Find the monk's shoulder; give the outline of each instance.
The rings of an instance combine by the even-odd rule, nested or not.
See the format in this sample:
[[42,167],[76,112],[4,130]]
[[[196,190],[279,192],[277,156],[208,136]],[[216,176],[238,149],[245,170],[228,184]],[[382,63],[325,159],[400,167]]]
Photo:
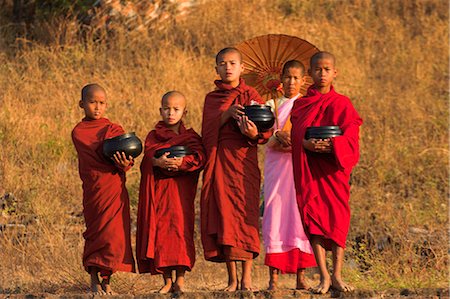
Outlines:
[[263,102],[261,95],[258,92],[254,87],[250,86],[247,85],[247,89],[246,92],[250,101],[254,101],[258,102],[262,104]]
[[333,99],[330,104],[330,106],[335,108],[338,109],[343,109],[351,107],[353,107],[353,105],[349,97],[346,96],[342,94],[335,92],[334,96],[333,94]]
[[153,130],[149,131],[146,137],[146,141],[149,141],[155,139],[156,130],[155,129],[151,129]]
[[197,139],[201,139],[200,135],[192,128],[190,128],[186,130],[187,133],[191,135]]

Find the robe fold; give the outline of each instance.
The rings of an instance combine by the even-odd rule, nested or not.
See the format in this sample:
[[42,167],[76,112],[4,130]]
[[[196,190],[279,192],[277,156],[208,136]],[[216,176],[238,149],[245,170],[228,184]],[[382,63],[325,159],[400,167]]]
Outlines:
[[85,241],[83,256],[83,266],[89,273],[90,267],[98,267],[102,275],[108,275],[118,271],[135,272],[135,266],[132,252],[130,234],[130,206],[128,193],[125,184],[125,173],[126,169],[121,169],[104,157],[102,151],[104,139],[114,137],[125,133],[122,126],[112,123],[106,118],[95,120],[84,119],[72,130],[72,139],[78,155],[79,165],[79,174],[82,181],[83,195],[83,213],[87,230],[83,234]]
[[[156,126],[148,135],[145,142],[144,156],[141,165],[141,178],[139,196],[136,245],[138,268],[140,273],[158,274],[163,272],[164,268],[178,266],[190,271],[195,263],[194,228],[195,216],[194,203],[199,175],[206,159],[200,136],[191,129],[187,129],[181,124],[179,134],[166,127],[165,123],[161,121]],[[193,153],[184,157],[181,166],[178,171],[169,172],[153,165],[152,159],[156,150],[169,147],[179,145],[188,146]]]
[[[328,93],[322,94],[313,86],[309,88],[306,96],[296,101],[291,112],[292,128],[292,141],[294,176],[297,200],[305,230],[308,235],[322,235],[326,241],[325,248],[331,251],[331,241],[341,247],[345,248],[350,222],[350,208],[349,204],[350,188],[349,183],[351,170],[357,163],[359,159],[359,130],[362,120],[348,98],[335,92],[333,86]],[[307,127],[314,126],[332,126],[339,126],[343,132],[343,135],[332,138],[333,153],[327,154],[310,152],[304,149],[302,143]]]
[[259,133],[259,140],[252,140],[241,133],[234,119],[229,119],[222,127],[220,123],[221,115],[234,104],[249,105],[254,102],[263,103],[262,99],[254,88],[246,85],[242,78],[239,85],[235,88],[218,80],[214,82],[218,88],[206,95],[203,112],[202,137],[207,156],[207,161],[205,167],[201,197],[201,234],[205,260],[220,262],[235,260],[249,260],[258,256],[260,248],[259,235],[260,174],[257,157],[257,144],[266,142],[272,133],[271,131]]
[[[317,266],[310,243],[304,231],[296,199],[292,161],[292,154],[290,148],[284,148],[276,141],[266,144],[266,150],[264,172],[264,213],[262,223],[263,238],[266,255],[265,260],[265,265],[279,269],[283,273],[297,273],[297,269]],[[283,128],[290,117],[290,113],[293,105],[299,95],[289,99],[284,97],[278,100],[278,128]],[[274,107],[272,99],[265,104]]]

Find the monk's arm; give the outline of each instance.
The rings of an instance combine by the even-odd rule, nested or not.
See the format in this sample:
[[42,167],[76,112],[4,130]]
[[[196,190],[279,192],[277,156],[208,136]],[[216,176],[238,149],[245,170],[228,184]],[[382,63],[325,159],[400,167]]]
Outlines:
[[194,153],[195,154],[185,156],[179,169],[180,171],[189,172],[195,171],[203,169],[204,165],[206,162],[206,155],[200,136],[198,136],[198,140],[196,142],[192,142],[189,146]]
[[332,138],[333,151],[337,162],[340,168],[344,169],[346,168],[350,168],[356,165],[359,159],[359,125],[354,124],[347,127],[343,135]]
[[342,136],[337,136],[332,139],[332,145],[334,154],[339,167],[342,169],[350,168],[356,165],[359,159],[359,128],[362,123],[362,120],[352,105],[349,99],[338,102],[338,104],[334,111],[336,118],[335,123],[337,123],[343,132]]

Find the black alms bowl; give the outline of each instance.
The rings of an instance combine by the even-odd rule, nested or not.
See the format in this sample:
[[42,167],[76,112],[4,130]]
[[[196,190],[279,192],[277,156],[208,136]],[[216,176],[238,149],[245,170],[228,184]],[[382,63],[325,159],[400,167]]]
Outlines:
[[156,158],[157,158],[161,157],[164,153],[169,152],[168,158],[181,157],[183,157],[187,155],[193,154],[189,147],[177,145],[178,146],[167,147],[169,148],[163,148],[155,151],[154,156]]
[[244,106],[244,112],[247,117],[253,122],[254,122],[259,131],[263,131],[262,132],[270,130],[273,126],[275,122],[275,118],[274,115],[271,110],[271,107],[263,105],[247,105],[249,106]]
[[339,126],[315,126],[311,127],[308,127],[305,134],[305,139],[312,139],[310,138],[319,139],[323,139],[330,138],[342,135],[342,132]]
[[117,152],[125,152],[126,156],[131,156],[134,158],[138,157],[141,153],[143,148],[142,147],[142,143],[140,139],[136,136],[134,132],[129,132],[131,133],[126,133],[115,137],[104,140],[103,147],[103,154],[107,157],[112,159],[114,154]]

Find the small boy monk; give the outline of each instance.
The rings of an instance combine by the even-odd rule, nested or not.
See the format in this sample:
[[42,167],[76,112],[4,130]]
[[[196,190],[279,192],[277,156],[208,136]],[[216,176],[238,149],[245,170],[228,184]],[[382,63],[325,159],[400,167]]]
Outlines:
[[[266,143],[272,132],[259,132],[255,124],[246,117],[242,109],[244,105],[259,104],[263,102],[256,90],[246,84],[240,76],[244,68],[239,50],[235,48],[224,48],[216,56],[216,71],[222,80],[215,80],[216,90],[207,94],[204,105],[202,128],[202,137],[207,156],[207,160],[204,173],[201,200],[201,231],[205,260],[216,262],[226,262],[228,273],[228,285],[224,291],[247,290],[252,290],[251,274],[252,260],[258,256],[260,248],[259,233],[259,210],[260,176],[257,157],[257,144]],[[242,261],[242,278],[239,286],[237,273],[237,261]]]
[[[129,198],[125,183],[125,172],[130,169],[133,164],[133,158],[124,153],[115,152],[112,162],[102,154],[103,143],[105,139],[121,135],[125,133],[121,126],[111,122],[104,117],[107,107],[107,99],[105,90],[99,84],[90,84],[83,87],[79,106],[84,110],[85,116],[75,127],[72,132],[72,139],[78,155],[79,165],[79,174],[82,181],[83,195],[83,213],[86,225],[86,230],[83,234],[85,241],[83,260],[84,267],[91,277],[91,291],[95,294],[113,294],[110,284],[111,275],[117,271],[135,272],[134,259],[132,254],[130,234],[130,211]],[[102,279],[100,283],[99,274]]]
[[290,60],[284,64],[281,76],[281,81],[283,89],[283,96],[277,100],[277,106],[272,99],[265,103],[273,108],[277,107],[278,126],[266,146],[264,173],[264,213],[262,223],[262,229],[266,255],[265,260],[265,265],[269,266],[269,290],[277,290],[278,273],[297,273],[296,289],[309,289],[305,274],[305,267],[315,267],[316,263],[310,243],[304,231],[303,226],[297,204],[294,184],[290,135],[291,129],[289,125],[291,109],[295,101],[301,97],[300,90],[305,82],[305,66],[297,60]]
[[[341,275],[344,257],[344,252],[350,221],[349,191],[350,191],[349,181],[352,168],[357,164],[359,157],[359,130],[362,120],[347,97],[337,93],[334,89],[332,84],[337,74],[335,57],[329,52],[318,52],[311,57],[309,73],[315,83],[308,90],[306,96],[296,101],[292,110],[292,146],[295,183],[298,203],[305,230],[310,240],[319,269],[320,275],[320,284],[312,289],[316,293],[326,293],[331,287],[339,291],[352,291],[353,287],[343,281]],[[305,139],[306,128],[312,126],[339,126],[344,135],[325,139]],[[333,271],[331,277],[327,269],[326,260],[326,251],[332,251]]]
[[[177,91],[170,91],[162,97],[160,112],[162,119],[148,135],[145,142],[144,157],[141,164],[141,177],[138,209],[137,230],[137,260],[140,273],[162,274],[165,283],[158,293],[179,292],[183,290],[185,273],[193,268],[195,260],[194,231],[195,215],[194,203],[199,175],[205,163],[205,154],[200,136],[192,129],[186,129],[182,119],[187,113],[185,96]],[[155,151],[177,145],[187,146],[192,153],[183,157],[168,158],[169,151],[157,158],[154,157]],[[175,280],[172,278],[175,271]]]

